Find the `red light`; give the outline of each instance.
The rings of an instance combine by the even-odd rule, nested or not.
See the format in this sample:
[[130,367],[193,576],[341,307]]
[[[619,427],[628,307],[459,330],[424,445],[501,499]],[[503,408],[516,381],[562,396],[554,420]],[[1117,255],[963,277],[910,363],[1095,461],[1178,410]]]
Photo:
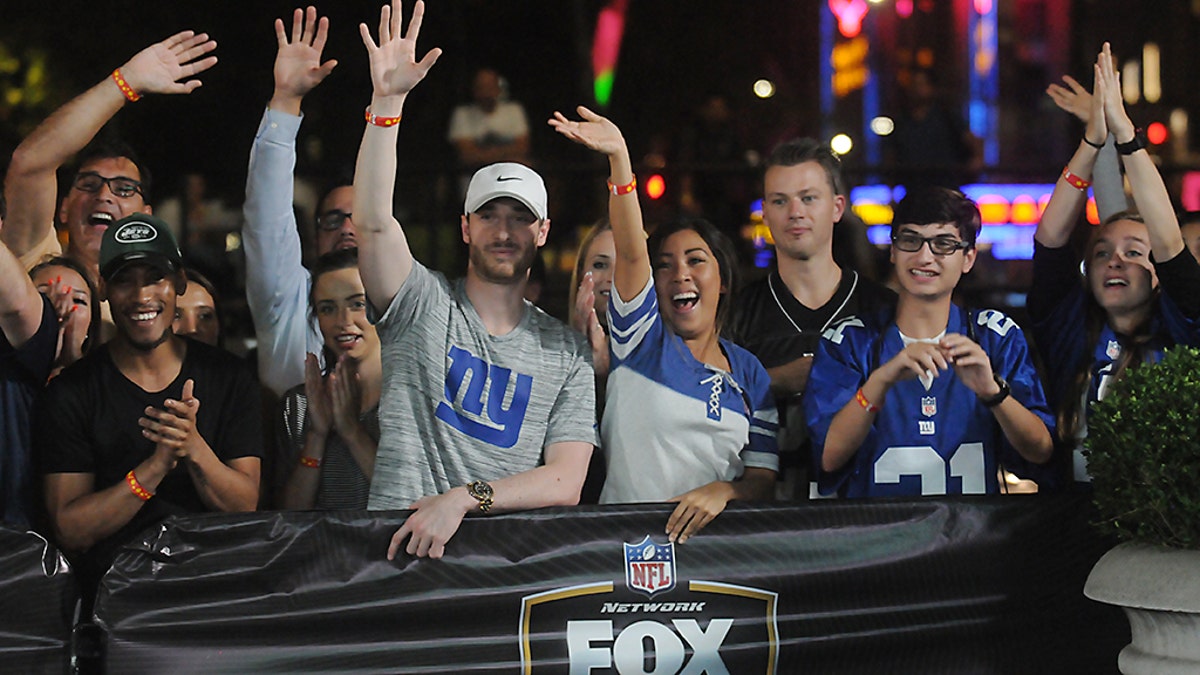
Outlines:
[[1155,145],[1160,145],[1166,141],[1168,137],[1168,131],[1164,124],[1160,122],[1154,122],[1148,126],[1146,132],[1148,141]]
[[665,192],[665,181],[661,174],[654,174],[647,179],[645,189],[646,194],[651,200],[656,200],[662,197]]
[[836,16],[840,33],[847,38],[854,38],[861,32],[863,20],[869,9],[865,0],[829,0],[828,5],[831,12]]
[[981,16],[987,15],[992,10],[992,0],[975,0],[974,5],[976,13]]

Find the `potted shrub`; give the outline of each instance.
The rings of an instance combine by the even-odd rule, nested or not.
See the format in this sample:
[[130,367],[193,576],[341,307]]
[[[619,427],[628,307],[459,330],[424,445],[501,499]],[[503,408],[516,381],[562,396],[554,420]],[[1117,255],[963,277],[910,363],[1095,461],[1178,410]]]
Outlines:
[[1123,673],[1200,673],[1200,349],[1177,347],[1168,351],[1159,363],[1129,370],[1089,412],[1085,454],[1092,479],[1096,506],[1104,520],[1101,526],[1125,542],[1105,554],[1092,570],[1084,589],[1089,598],[1123,607],[1131,625],[1132,642],[1119,654],[1118,665]]

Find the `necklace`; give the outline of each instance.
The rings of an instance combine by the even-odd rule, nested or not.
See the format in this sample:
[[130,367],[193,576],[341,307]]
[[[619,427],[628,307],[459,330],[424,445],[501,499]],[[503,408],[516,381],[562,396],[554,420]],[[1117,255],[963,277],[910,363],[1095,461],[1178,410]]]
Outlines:
[[[858,275],[855,270],[851,270],[852,276],[852,284],[850,289],[846,296],[838,307],[829,317],[817,334],[823,335],[836,318],[839,316],[853,295],[856,289],[858,281]],[[779,309],[798,334],[802,335],[806,332],[799,327],[784,307],[773,285],[773,276],[768,273],[768,284],[772,295]]]

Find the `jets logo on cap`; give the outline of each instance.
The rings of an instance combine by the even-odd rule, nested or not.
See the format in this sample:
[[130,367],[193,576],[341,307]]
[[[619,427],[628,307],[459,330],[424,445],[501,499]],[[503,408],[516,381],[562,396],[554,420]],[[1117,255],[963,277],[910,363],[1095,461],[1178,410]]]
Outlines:
[[131,243],[147,242],[156,239],[158,234],[157,230],[152,226],[146,223],[138,222],[132,222],[124,225],[115,233],[114,238],[117,242],[130,244]]

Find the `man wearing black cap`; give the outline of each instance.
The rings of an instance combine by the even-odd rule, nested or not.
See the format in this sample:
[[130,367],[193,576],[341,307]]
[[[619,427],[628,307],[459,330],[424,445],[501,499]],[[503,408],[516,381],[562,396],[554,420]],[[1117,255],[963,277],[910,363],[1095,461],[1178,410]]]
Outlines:
[[104,234],[98,257],[103,291],[110,303],[117,330],[115,337],[54,379],[35,415],[35,451],[41,462],[48,510],[59,544],[68,551],[83,552],[81,578],[102,574],[118,546],[148,526],[173,513],[254,510],[258,498],[261,440],[258,388],[245,364],[219,349],[172,334],[176,299],[187,288],[179,249],[165,223],[152,216],[137,213],[114,223]]

